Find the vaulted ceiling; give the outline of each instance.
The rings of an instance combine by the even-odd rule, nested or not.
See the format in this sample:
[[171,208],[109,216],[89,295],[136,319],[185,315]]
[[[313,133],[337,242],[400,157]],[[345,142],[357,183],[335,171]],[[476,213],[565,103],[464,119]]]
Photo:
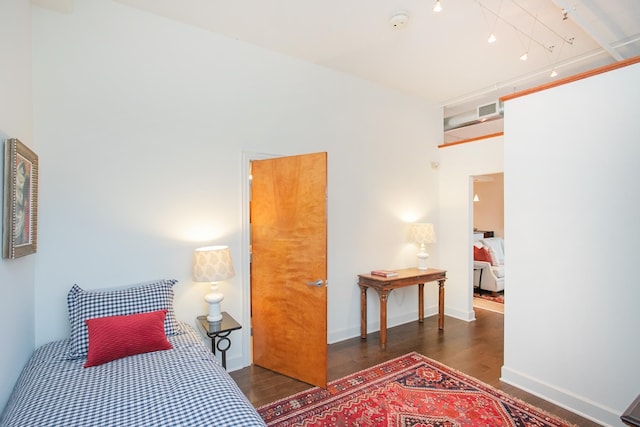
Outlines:
[[[435,0],[334,0],[316,1],[282,0],[104,0],[112,1],[202,28],[235,39],[256,45],[438,102],[454,114],[468,107],[516,91],[550,81],[552,69],[557,71],[559,78],[632,57],[640,55],[640,0],[440,0],[442,11],[434,12]],[[35,3],[57,4],[61,7],[72,7],[74,0],[31,0]],[[496,36],[495,43],[487,42],[490,32]],[[527,51],[527,60],[519,59]]]

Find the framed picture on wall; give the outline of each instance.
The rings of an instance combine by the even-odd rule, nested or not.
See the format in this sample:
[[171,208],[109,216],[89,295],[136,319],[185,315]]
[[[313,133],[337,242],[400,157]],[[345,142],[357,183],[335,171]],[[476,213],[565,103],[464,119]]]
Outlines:
[[13,259],[35,253],[37,246],[38,169],[38,156],[17,139],[9,139],[5,141],[4,164],[3,220],[2,237],[3,258]]

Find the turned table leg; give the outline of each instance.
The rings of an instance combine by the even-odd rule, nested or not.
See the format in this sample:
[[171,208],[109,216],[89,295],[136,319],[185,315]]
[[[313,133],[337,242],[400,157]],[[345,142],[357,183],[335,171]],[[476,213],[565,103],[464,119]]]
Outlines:
[[445,280],[443,279],[438,281],[439,285],[439,296],[438,319],[438,326],[440,330],[444,329],[444,288]]
[[384,290],[379,292],[380,300],[380,344],[382,349],[386,349],[387,333],[387,302],[389,291]]
[[418,286],[418,309],[419,317],[418,321],[422,323],[424,320],[424,283],[419,283]]
[[367,331],[367,287],[360,285],[361,295],[360,294],[361,317],[360,315],[361,321],[361,339],[366,339]]

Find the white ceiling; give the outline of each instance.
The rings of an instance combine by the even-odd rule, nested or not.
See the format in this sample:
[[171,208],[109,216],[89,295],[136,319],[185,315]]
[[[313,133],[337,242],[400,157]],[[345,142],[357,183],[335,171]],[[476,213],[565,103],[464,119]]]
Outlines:
[[[551,68],[557,68],[559,78],[631,57],[640,55],[640,0],[441,0],[443,10],[437,14],[432,10],[436,0],[329,0],[317,1],[281,0],[112,0],[119,3],[163,16],[366,79],[398,90],[427,98],[441,104],[454,114],[480,102],[496,99],[505,94],[548,82]],[[407,24],[398,29],[390,24],[391,16],[403,11],[409,16]],[[31,0],[35,3],[59,3],[63,6],[74,0]],[[490,45],[486,39],[492,30],[498,40]],[[528,49],[528,61],[519,60],[520,55]]]

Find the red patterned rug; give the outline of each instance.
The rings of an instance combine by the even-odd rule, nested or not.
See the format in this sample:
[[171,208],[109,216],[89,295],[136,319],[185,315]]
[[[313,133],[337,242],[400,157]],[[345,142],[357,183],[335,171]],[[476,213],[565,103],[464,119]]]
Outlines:
[[529,405],[471,377],[414,352],[329,383],[327,389],[314,388],[258,408],[259,413],[269,426],[348,426],[439,427],[468,426],[536,426],[570,426],[566,422]]
[[503,293],[499,293],[495,296],[494,296],[490,293],[480,292],[474,289],[474,298],[479,298],[487,300],[504,304],[504,295]]

